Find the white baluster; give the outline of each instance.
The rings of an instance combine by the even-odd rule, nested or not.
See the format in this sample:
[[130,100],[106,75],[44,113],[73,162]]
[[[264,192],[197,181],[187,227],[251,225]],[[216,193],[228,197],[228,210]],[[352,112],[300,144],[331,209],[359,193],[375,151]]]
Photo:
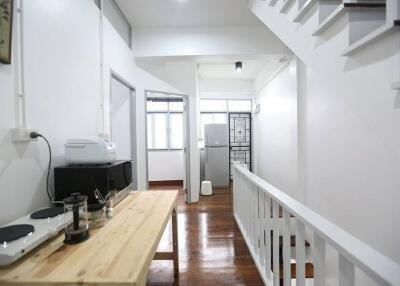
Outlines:
[[265,214],[265,250],[266,248],[265,257],[265,267],[268,279],[269,278],[271,278],[271,245],[271,226],[272,222],[271,217],[271,198],[267,195],[265,195],[265,206],[264,210]]
[[279,269],[280,265],[279,252],[279,205],[276,201],[272,201],[273,207],[273,276],[274,286],[279,286],[280,284],[280,273]]
[[353,263],[352,263],[345,257],[341,254],[339,252],[339,286],[353,286],[355,283],[354,272],[355,268]]
[[283,208],[282,212],[283,212],[284,227],[283,232],[283,246],[282,250],[283,260],[283,278],[284,286],[290,286],[291,284],[291,251],[290,230],[290,214],[287,210]]
[[254,240],[254,189],[251,185],[250,187],[250,202],[249,206],[250,214],[250,240],[251,246],[253,249],[253,251],[255,247]]
[[245,213],[246,217],[246,234],[248,238],[250,233],[249,230],[249,226],[250,216],[249,211],[250,213],[249,204],[250,196],[247,181],[246,179],[245,183],[245,187],[244,189],[246,193],[245,195],[246,205]]
[[259,232],[260,250],[259,260],[261,265],[264,265],[265,261],[265,234],[264,236],[265,230],[265,197],[262,191],[259,191],[258,196],[259,194]]
[[253,212],[252,205],[252,190],[249,181],[248,189],[249,199],[248,203],[249,215],[249,233],[251,248],[252,246],[252,240],[253,242],[252,236],[253,232],[253,228],[252,215],[253,217],[252,210]]
[[254,218],[253,222],[254,224],[253,232],[254,230],[253,239],[255,253],[256,255],[259,254],[259,238],[258,234],[259,232],[258,228],[259,224],[258,219],[259,215],[258,210],[258,188],[255,186],[253,186],[253,191],[254,189],[253,196],[253,204],[252,206]]
[[233,214],[236,215],[237,215],[237,178],[235,173],[235,169],[233,166],[232,170],[233,178],[232,192],[233,196]]
[[318,234],[314,233],[314,241],[313,254],[314,276],[314,286],[324,286],[325,284],[325,242]]
[[[250,240],[250,245],[252,241],[252,204],[252,196],[251,192],[252,192],[250,185],[250,181],[246,178],[247,182],[247,191],[248,201],[247,199],[248,204],[247,208],[248,218],[248,236]],[[251,245],[250,246],[251,248]]]
[[304,224],[300,221],[296,219],[296,286],[305,286],[305,228]]

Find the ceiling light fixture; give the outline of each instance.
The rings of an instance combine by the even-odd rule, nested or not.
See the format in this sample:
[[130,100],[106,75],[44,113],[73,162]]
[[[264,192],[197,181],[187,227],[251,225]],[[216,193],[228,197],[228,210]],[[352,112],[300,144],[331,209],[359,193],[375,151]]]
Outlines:
[[241,72],[242,70],[242,62],[238,61],[240,62],[236,62],[235,64],[236,72]]

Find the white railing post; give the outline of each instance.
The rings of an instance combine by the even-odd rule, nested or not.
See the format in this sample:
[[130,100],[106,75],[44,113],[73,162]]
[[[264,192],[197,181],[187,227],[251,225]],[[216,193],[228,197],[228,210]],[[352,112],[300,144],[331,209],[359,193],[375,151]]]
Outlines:
[[273,255],[272,253],[273,259],[273,278],[274,286],[279,286],[280,284],[280,269],[279,244],[279,204],[273,200],[272,199],[273,211]]
[[283,282],[284,286],[290,286],[291,284],[291,249],[290,228],[290,213],[284,208],[282,209],[283,223],[284,221],[283,238],[282,256],[283,260]]
[[314,277],[314,286],[325,286],[325,242],[318,234],[314,233],[313,252]]
[[258,213],[258,208],[257,210],[258,203],[257,198],[258,200],[257,193],[257,188],[253,185],[251,186],[252,194],[252,203],[251,207],[252,211],[252,216],[253,220],[252,223],[253,229],[252,227],[253,247],[254,253],[257,254],[258,252],[258,219],[257,221]]
[[271,227],[272,223],[271,216],[271,199],[267,194],[265,197],[265,227],[265,245],[266,249],[265,256],[265,266],[267,277],[267,278],[271,279],[271,260],[272,256],[271,251],[272,244],[271,243]]
[[339,286],[354,286],[355,280],[354,272],[355,270],[354,264],[353,264],[345,257],[341,254],[339,252]]
[[255,186],[253,186],[254,192],[254,202],[253,207],[255,219],[254,220],[254,238],[255,254],[258,255],[259,253],[259,246],[260,248],[259,241],[259,211],[258,207],[259,203],[258,198],[258,193],[259,191],[257,187]]
[[296,286],[305,286],[305,227],[303,223],[297,219],[296,220],[296,232],[295,230],[296,238]]
[[260,251],[259,256],[259,260],[261,265],[264,265],[265,261],[265,222],[264,224],[265,218],[265,210],[264,206],[265,206],[264,194],[260,191],[258,193],[258,199],[259,203],[258,207],[259,211],[259,234],[258,232]]

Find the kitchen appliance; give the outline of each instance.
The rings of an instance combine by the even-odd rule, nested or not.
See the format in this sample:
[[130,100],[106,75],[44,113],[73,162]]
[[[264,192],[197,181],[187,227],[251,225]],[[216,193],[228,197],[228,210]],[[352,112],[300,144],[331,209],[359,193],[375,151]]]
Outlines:
[[228,124],[206,124],[204,128],[205,137],[204,160],[204,166],[205,180],[211,181],[213,187],[229,187],[229,147]]
[[64,212],[68,218],[69,214],[73,217],[72,221],[68,220],[65,221],[65,237],[64,244],[76,244],[84,241],[88,239],[89,237],[88,208],[87,210],[87,196],[82,195],[79,193],[72,193],[70,197],[68,197],[63,200],[64,206]]
[[130,192],[130,185],[132,181],[132,161],[116,161],[112,163],[100,165],[69,165],[57,167],[54,168],[55,192],[55,200],[60,201],[69,196],[73,193],[78,192],[88,197],[88,204],[100,203],[95,194],[96,189],[101,193],[102,197],[113,197],[112,205],[115,205]]
[[82,138],[76,138],[68,139],[65,145],[65,161],[69,164],[103,164],[110,163],[116,160],[116,147],[114,143],[99,137],[86,137]]
[[8,265],[14,262],[47,240],[56,235],[63,229],[66,221],[72,221],[72,216],[64,214],[64,211],[60,211],[60,208],[45,208],[34,213],[26,215],[9,224],[0,228],[0,266]]

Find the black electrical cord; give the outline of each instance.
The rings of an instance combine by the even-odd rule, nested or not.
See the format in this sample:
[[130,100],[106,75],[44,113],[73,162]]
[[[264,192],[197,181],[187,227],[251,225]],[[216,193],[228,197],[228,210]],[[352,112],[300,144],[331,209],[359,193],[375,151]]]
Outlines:
[[50,201],[53,203],[53,197],[50,192],[50,183],[49,183],[51,167],[52,159],[52,153],[50,144],[48,140],[42,135],[36,132],[31,132],[30,135],[30,137],[34,139],[40,137],[46,142],[48,147],[49,153],[49,157],[47,174],[46,181],[46,189],[47,195]]

